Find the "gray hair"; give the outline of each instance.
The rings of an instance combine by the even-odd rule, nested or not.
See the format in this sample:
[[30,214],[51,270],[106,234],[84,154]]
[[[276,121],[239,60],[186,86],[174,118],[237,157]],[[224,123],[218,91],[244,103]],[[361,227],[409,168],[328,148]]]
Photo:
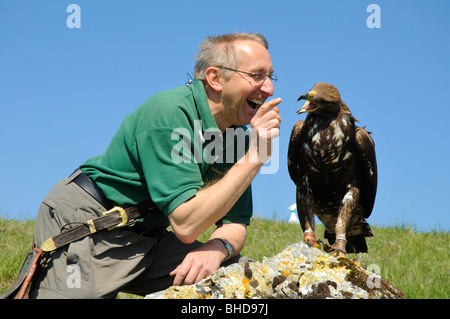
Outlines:
[[[232,68],[238,68],[240,63],[239,57],[235,50],[234,43],[240,40],[253,40],[263,45],[267,50],[269,46],[268,42],[262,34],[256,33],[248,33],[244,32],[242,33],[238,33],[215,36],[209,36],[199,45],[198,53],[195,57],[196,63],[194,69],[194,77],[200,80],[205,80],[205,73],[208,68],[212,66],[222,66]],[[230,78],[232,71],[221,69],[220,71],[225,80]]]

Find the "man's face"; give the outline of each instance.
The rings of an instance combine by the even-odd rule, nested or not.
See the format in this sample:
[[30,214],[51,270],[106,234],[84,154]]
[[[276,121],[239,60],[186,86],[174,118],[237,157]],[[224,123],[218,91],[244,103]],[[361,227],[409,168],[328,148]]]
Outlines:
[[[228,121],[230,125],[245,125],[250,124],[250,122],[260,106],[269,97],[273,95],[274,89],[272,82],[268,77],[262,82],[256,82],[252,76],[239,72],[233,72],[231,78],[222,84],[222,99]],[[236,50],[240,57],[241,63],[237,69],[243,71],[251,73],[261,72],[265,74],[273,74],[273,69],[270,55],[266,48],[257,42],[249,40],[235,42]]]

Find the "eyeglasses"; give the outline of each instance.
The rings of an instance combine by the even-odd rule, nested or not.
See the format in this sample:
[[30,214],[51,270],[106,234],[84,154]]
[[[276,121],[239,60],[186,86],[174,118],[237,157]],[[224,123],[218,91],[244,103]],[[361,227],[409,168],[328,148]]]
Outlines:
[[276,75],[270,74],[266,74],[262,72],[252,73],[239,70],[225,67],[221,66],[218,66],[219,68],[231,71],[243,73],[251,76],[256,81],[254,82],[260,83],[264,82],[266,78],[267,77],[274,82],[275,82],[278,80]]

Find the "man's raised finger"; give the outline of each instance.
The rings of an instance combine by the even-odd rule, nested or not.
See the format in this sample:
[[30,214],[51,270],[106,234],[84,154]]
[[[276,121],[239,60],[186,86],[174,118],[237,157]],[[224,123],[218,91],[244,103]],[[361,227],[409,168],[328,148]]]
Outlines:
[[261,106],[258,110],[255,116],[257,116],[256,115],[261,116],[268,112],[276,106],[282,102],[281,98],[277,98],[267,102],[262,105]]

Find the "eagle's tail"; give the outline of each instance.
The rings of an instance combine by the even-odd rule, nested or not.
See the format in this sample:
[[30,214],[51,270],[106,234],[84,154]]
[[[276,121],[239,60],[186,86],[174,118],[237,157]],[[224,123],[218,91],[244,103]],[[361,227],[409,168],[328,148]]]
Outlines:
[[[346,237],[347,241],[346,248],[347,253],[364,253],[368,252],[368,248],[366,242],[365,237],[372,237],[373,235],[371,228],[368,222],[364,219],[362,222],[361,227],[362,233]],[[330,245],[333,245],[336,239],[335,234],[325,230],[324,236],[328,241]]]

